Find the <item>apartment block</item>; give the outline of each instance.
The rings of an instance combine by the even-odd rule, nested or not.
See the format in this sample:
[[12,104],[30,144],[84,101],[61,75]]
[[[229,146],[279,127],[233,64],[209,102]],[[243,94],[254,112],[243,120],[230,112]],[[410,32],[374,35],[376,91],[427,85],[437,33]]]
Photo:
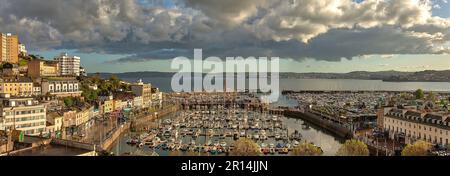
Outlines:
[[14,98],[7,94],[1,94],[0,97],[1,104],[0,111],[0,130],[18,130],[22,131],[27,135],[32,135],[36,136],[45,133],[46,127],[46,111],[45,106],[36,101],[32,98]]
[[0,61],[2,62],[6,62],[14,64],[17,64],[19,60],[18,58],[19,54],[19,40],[17,35],[7,34],[0,33]]
[[80,76],[80,57],[74,56],[70,56],[66,53],[62,53],[62,54],[54,59],[55,61],[59,62],[59,67],[60,75],[63,76]]
[[30,97],[34,95],[33,90],[33,82],[31,78],[27,77],[21,77],[17,76],[15,77],[6,77],[0,78],[0,93],[6,94],[10,94],[11,96],[24,97]]

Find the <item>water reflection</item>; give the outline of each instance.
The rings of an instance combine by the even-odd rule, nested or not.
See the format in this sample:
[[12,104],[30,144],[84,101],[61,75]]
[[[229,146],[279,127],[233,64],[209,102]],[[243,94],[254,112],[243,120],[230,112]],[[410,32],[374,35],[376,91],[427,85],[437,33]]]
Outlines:
[[[281,117],[282,123],[286,128],[291,133],[297,130],[301,133],[303,137],[301,142],[311,142],[322,148],[324,155],[331,156],[335,154],[343,142],[343,140],[336,137],[325,131],[319,129],[318,127],[303,121],[304,120]],[[140,148],[136,146],[128,145],[127,142],[133,137],[140,134],[132,133],[127,133],[121,137],[113,148],[112,152],[123,155],[124,154],[133,154],[137,152],[143,152],[147,155],[153,155],[152,153],[154,152],[161,156],[198,155],[212,155],[209,153],[184,152],[180,151],[166,151],[161,148],[155,149],[151,149],[147,146]],[[216,143],[221,142],[225,142],[229,145],[233,142],[233,138],[231,137],[222,138],[217,136],[213,137],[204,136],[200,136],[196,138],[192,138],[191,136],[187,136],[182,138],[182,144],[188,144],[192,141],[195,141],[196,144],[200,144],[202,145],[209,142]],[[260,144],[262,143],[269,144],[271,143],[276,144],[282,142],[277,140],[270,138],[266,140],[260,140],[256,142]],[[174,119],[178,115],[173,115],[162,119]]]

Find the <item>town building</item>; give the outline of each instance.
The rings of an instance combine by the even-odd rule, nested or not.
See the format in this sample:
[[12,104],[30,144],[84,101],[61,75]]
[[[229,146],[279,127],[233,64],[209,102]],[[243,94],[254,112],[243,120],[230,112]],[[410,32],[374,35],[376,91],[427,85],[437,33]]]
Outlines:
[[114,109],[114,97],[112,93],[108,92],[103,92],[103,91],[98,94],[98,98],[100,102],[99,105],[99,112],[100,114],[111,113]]
[[28,54],[28,50],[27,52],[26,47],[24,44],[20,43],[19,43],[18,47],[18,51],[20,55],[25,56],[29,55]]
[[122,101],[123,100],[116,99],[114,100],[113,101],[113,110],[116,110],[114,111],[118,110],[122,110],[124,107]]
[[88,76],[87,73],[86,69],[84,67],[80,67],[80,75],[83,76]]
[[73,110],[66,110],[62,112],[63,114],[63,134],[65,134],[61,137],[66,138],[67,136],[71,136],[73,135],[77,132],[76,129],[76,116],[77,112]]
[[12,96],[25,97],[29,97],[33,96],[33,82],[31,78],[27,77],[21,77],[18,76],[14,77],[6,77],[0,78],[0,93],[6,94],[10,94]]
[[47,94],[48,93],[52,95],[54,95],[58,97],[77,97],[81,96],[82,91],[80,91],[79,81],[72,77],[50,77],[42,80],[41,89],[43,95]]
[[132,92],[122,91],[118,92],[114,92],[113,95],[115,100],[114,105],[114,109],[117,110],[122,110],[128,108],[132,108],[133,106],[133,100],[135,96],[134,95]]
[[62,53],[62,54],[54,59],[55,61],[59,62],[59,67],[60,75],[63,76],[80,76],[80,57],[74,56],[70,56],[66,53]]
[[162,105],[163,97],[163,93],[159,91],[159,88],[153,87],[152,88],[152,100],[151,100],[153,108],[154,107],[161,107]]
[[19,68],[15,65],[8,63],[4,64],[3,63],[2,74],[5,77],[9,77],[21,75],[20,74]]
[[100,107],[100,113],[103,114],[109,113],[113,112],[114,108],[113,110],[114,106],[114,100],[110,99],[111,100],[106,100],[101,102]]
[[51,135],[51,137],[61,138],[61,133],[63,129],[63,122],[64,118],[63,114],[62,114],[58,112],[52,112],[47,114],[47,133]]
[[131,89],[135,96],[139,96],[142,97],[143,101],[143,104],[142,104],[144,108],[149,107],[151,106],[152,96],[152,85],[150,84],[146,84],[141,81],[143,80],[140,80],[136,83],[131,85]]
[[60,73],[59,68],[59,62],[55,61],[48,61],[36,59],[29,62],[28,63],[28,76],[30,76],[34,78],[41,77],[52,77],[59,76]]
[[137,96],[133,98],[133,107],[137,109],[139,109],[143,108],[143,100],[142,96]]
[[41,88],[41,84],[35,82],[34,84],[33,82],[33,95],[36,96],[42,95]]
[[13,35],[9,33],[7,34],[0,33],[0,61],[14,64],[18,64],[19,58],[18,59],[19,53],[19,40],[17,35]]
[[19,98],[11,97],[10,94],[1,94],[0,99],[1,103],[0,112],[0,130],[18,130],[23,131],[25,135],[41,135],[45,133],[46,127],[46,111],[45,106],[36,101],[32,98]]
[[450,116],[448,113],[436,112],[430,112],[414,110],[406,109],[398,109],[394,108],[386,112],[383,119],[384,124],[383,126],[384,130],[389,132],[389,137],[392,139],[396,139],[400,138],[405,140],[404,142],[407,144],[413,143],[417,140],[422,140],[430,142],[435,144],[448,145],[450,141]]
[[90,84],[88,85],[89,89],[96,90],[98,90],[98,88],[97,84]]

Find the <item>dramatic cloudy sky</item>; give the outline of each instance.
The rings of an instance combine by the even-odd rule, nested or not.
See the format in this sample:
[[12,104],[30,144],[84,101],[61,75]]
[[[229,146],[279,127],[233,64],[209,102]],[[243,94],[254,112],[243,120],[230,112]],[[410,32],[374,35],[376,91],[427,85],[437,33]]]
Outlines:
[[193,48],[202,48],[205,56],[277,56],[283,58],[281,65],[282,71],[301,72],[345,72],[359,70],[377,71],[382,70],[395,70],[408,71],[434,69],[441,70],[450,68],[450,40],[450,5],[446,0],[217,0],[36,0],[0,0],[0,31],[19,34],[21,40],[32,53],[51,58],[63,51],[82,57],[82,62],[89,72],[169,71],[171,59],[178,56],[192,57]]

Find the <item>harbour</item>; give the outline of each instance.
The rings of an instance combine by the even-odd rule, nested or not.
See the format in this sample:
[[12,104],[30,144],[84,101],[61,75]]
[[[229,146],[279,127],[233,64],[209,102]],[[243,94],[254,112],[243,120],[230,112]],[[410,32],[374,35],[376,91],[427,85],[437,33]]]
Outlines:
[[[293,148],[302,143],[311,143],[321,148],[325,155],[333,156],[345,139],[338,136],[310,123],[298,118],[289,118],[281,114],[275,114],[263,111],[254,111],[235,105],[229,108],[219,105],[207,107],[193,106],[194,108],[187,110],[182,110],[152,122],[154,127],[143,132],[129,132],[122,135],[113,146],[111,150],[115,155],[134,155],[157,156],[226,156],[233,148],[233,142],[240,138],[245,138],[253,140],[260,146],[262,154],[267,155],[281,156],[291,154]],[[282,99],[278,104],[286,104],[290,99]]]

